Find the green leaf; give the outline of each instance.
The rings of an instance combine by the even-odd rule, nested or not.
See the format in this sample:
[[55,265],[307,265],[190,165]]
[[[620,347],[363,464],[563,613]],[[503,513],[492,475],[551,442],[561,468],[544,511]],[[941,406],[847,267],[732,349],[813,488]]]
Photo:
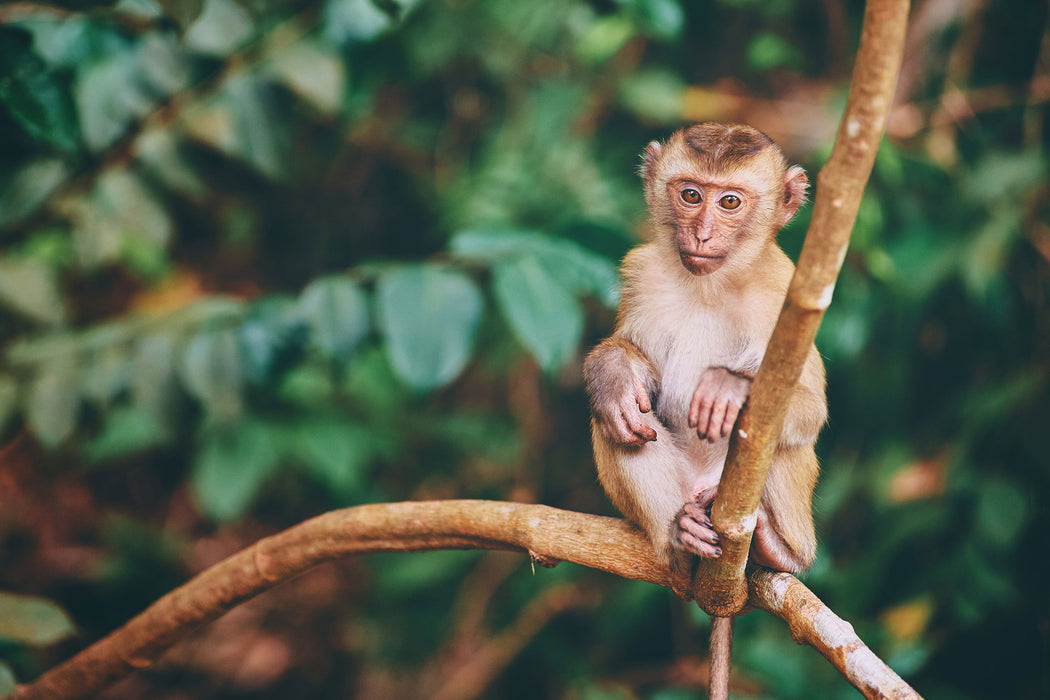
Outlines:
[[43,141],[66,151],[75,151],[79,144],[79,132],[71,99],[67,88],[37,55],[32,52],[30,35],[22,30],[0,26],[0,89],[0,101],[8,112],[29,136],[38,141]]
[[69,173],[69,167],[60,159],[37,159],[22,167],[0,184],[0,224],[6,224],[20,220],[37,210],[66,179]]
[[301,460],[306,468],[333,491],[344,496],[354,496],[362,491],[366,483],[366,468],[379,452],[374,433],[367,427],[340,420],[324,418],[316,418],[303,421],[289,435],[291,452]]
[[242,410],[241,391],[243,385],[238,337],[232,329],[215,331],[204,331],[193,338],[184,350],[179,368],[183,384],[191,394],[201,401],[209,412],[221,421],[230,421],[237,417]]
[[585,34],[580,38],[576,45],[576,53],[582,61],[595,64],[602,63],[622,48],[635,33],[634,23],[627,17],[623,15],[609,15],[592,22]]
[[299,306],[308,323],[313,343],[327,356],[345,361],[369,331],[369,322],[366,298],[356,284],[344,275],[313,280],[303,291],[299,301]]
[[272,475],[279,464],[279,454],[274,436],[276,427],[249,417],[228,428],[213,425],[205,429],[203,442],[194,465],[191,481],[193,492],[203,511],[211,517],[221,521],[233,520],[243,515],[267,479]]
[[999,549],[1008,549],[1013,546],[1020,535],[1027,519],[1029,499],[1019,487],[1004,479],[990,478],[981,487],[976,511],[975,528],[981,539]]
[[12,693],[16,687],[16,679],[12,670],[6,663],[0,660],[0,698]]
[[200,53],[221,56],[230,54],[252,37],[254,30],[251,16],[238,5],[230,0],[204,0],[203,10],[184,34],[184,41],[187,47]]
[[75,97],[80,120],[83,140],[92,151],[100,151],[113,144],[125,131],[132,122],[144,116],[155,106],[154,92],[140,80],[132,52],[126,51],[88,65],[80,70],[75,86]]
[[99,462],[147,450],[163,444],[168,435],[151,413],[134,406],[124,406],[105,413],[105,423],[100,434],[85,444],[84,449],[85,458],[92,462]]
[[686,85],[679,74],[665,69],[650,69],[629,74],[621,80],[619,98],[625,107],[641,118],[663,124],[676,124],[681,120],[685,107]]
[[273,58],[267,67],[267,71],[296,94],[324,114],[333,115],[337,113],[343,102],[346,84],[346,65],[338,55],[318,42],[303,40],[281,52]]
[[654,35],[664,39],[675,39],[680,35],[684,26],[684,13],[678,0],[636,0],[635,5],[645,27]]
[[45,646],[69,637],[75,632],[75,626],[65,611],[52,601],[43,598],[0,592],[0,637],[36,646]]
[[82,374],[82,391],[85,398],[104,404],[110,401],[129,386],[131,373],[124,346],[114,344],[106,344],[87,357]]
[[170,335],[157,334],[144,336],[136,342],[131,354],[131,391],[134,405],[150,414],[158,425],[165,426],[170,423],[176,400],[177,385],[175,372],[176,356],[176,342]]
[[32,431],[46,448],[54,449],[73,433],[76,426],[80,406],[79,383],[72,362],[58,362],[49,363],[42,368],[42,372],[30,385],[26,407],[26,420]]
[[261,301],[250,309],[239,331],[239,339],[243,371],[246,379],[254,384],[267,385],[281,372],[285,370],[300,356],[307,332],[306,324],[298,305],[287,297],[271,297]]
[[51,325],[57,325],[63,323],[66,317],[66,308],[54,269],[48,265],[37,260],[8,257],[0,258],[0,304],[39,322]]
[[501,309],[516,336],[530,352],[544,370],[552,371],[561,367],[577,350],[583,332],[583,314],[580,305],[571,293],[533,257],[523,257],[500,263],[494,269],[493,288]]
[[763,71],[782,66],[798,68],[804,61],[804,57],[800,51],[776,34],[768,33],[762,33],[755,37],[748,46],[747,53],[748,62],[753,69]]
[[370,0],[328,0],[324,7],[324,32],[325,38],[338,43],[371,41],[389,28],[392,22],[390,17],[376,7],[375,3]]
[[18,403],[19,395],[17,382],[11,376],[4,374],[0,374],[0,434],[2,434],[8,422],[15,414],[18,408]]
[[462,370],[470,357],[475,333],[483,307],[483,297],[474,282],[459,272],[432,265],[417,265],[398,268],[385,273],[378,281],[376,290],[377,322],[386,340],[386,349],[396,372],[412,387],[425,390],[442,386],[452,381]]
[[611,261],[568,240],[525,229],[494,227],[474,227],[456,234],[450,244],[450,251],[462,257],[494,263],[521,257],[533,257],[566,289],[576,294],[593,294],[610,308],[616,308],[619,297],[619,285],[617,268]]

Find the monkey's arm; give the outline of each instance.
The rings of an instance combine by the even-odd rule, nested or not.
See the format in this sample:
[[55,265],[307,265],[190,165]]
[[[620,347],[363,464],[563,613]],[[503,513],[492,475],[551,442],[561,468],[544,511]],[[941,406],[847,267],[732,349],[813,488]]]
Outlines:
[[639,445],[656,439],[656,431],[643,420],[641,414],[652,411],[652,398],[658,391],[659,378],[651,362],[639,348],[625,339],[614,335],[601,343],[585,358],[584,373],[596,422],[608,438],[620,444]]

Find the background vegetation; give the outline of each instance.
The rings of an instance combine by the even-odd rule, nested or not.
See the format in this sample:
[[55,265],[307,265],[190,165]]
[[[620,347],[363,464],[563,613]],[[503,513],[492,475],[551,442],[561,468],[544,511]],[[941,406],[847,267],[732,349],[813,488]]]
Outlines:
[[[618,258],[646,233],[637,159],[646,142],[701,118],[748,121],[765,130],[815,174],[834,138],[863,9],[858,0],[427,0],[86,0],[61,6],[28,2],[0,6],[0,691],[34,676],[118,625],[176,584],[260,537],[330,508],[376,501],[461,497],[533,501],[587,512],[612,513],[592,472],[581,356],[611,328]],[[1050,338],[1050,40],[1047,5],[1035,0],[917,0],[898,98],[835,297],[817,341],[828,365],[831,421],[819,444],[825,470],[815,504],[822,551],[806,582],[927,698],[1046,697],[1050,692],[1049,512]],[[439,552],[375,557],[325,566],[229,614],[105,696],[113,698],[453,697],[468,677],[486,697],[692,698],[703,681],[707,617],[662,589],[566,565],[534,572],[522,555]],[[858,697],[816,653],[794,645],[781,622],[754,612],[737,620],[736,665],[739,697]],[[799,250],[807,213],[780,238],[790,254]]]

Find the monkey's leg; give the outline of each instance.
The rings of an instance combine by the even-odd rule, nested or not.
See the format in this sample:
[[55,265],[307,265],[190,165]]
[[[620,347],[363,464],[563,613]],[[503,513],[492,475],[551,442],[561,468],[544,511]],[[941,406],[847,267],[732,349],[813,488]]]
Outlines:
[[812,515],[812,496],[819,468],[812,446],[780,447],[775,452],[763,493],[752,545],[752,558],[756,563],[778,570],[797,573],[809,567],[816,555],[816,541]]
[[657,433],[656,439],[639,446],[617,444],[610,441],[598,430],[592,430],[595,458],[600,480],[613,503],[627,518],[641,527],[646,533],[660,559],[668,566],[676,568],[689,559],[680,557],[672,540],[673,523],[684,502],[692,500],[689,493],[691,471],[686,454],[676,445],[672,433],[651,414],[645,414],[645,420]]

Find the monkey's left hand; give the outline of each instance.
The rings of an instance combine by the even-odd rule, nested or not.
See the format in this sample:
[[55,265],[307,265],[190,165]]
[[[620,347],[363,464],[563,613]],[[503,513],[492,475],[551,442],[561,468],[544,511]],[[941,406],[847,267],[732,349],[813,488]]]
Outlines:
[[750,393],[751,379],[721,367],[709,367],[703,374],[692,398],[689,414],[689,426],[696,429],[699,437],[713,443],[729,435],[741,409],[746,405]]

